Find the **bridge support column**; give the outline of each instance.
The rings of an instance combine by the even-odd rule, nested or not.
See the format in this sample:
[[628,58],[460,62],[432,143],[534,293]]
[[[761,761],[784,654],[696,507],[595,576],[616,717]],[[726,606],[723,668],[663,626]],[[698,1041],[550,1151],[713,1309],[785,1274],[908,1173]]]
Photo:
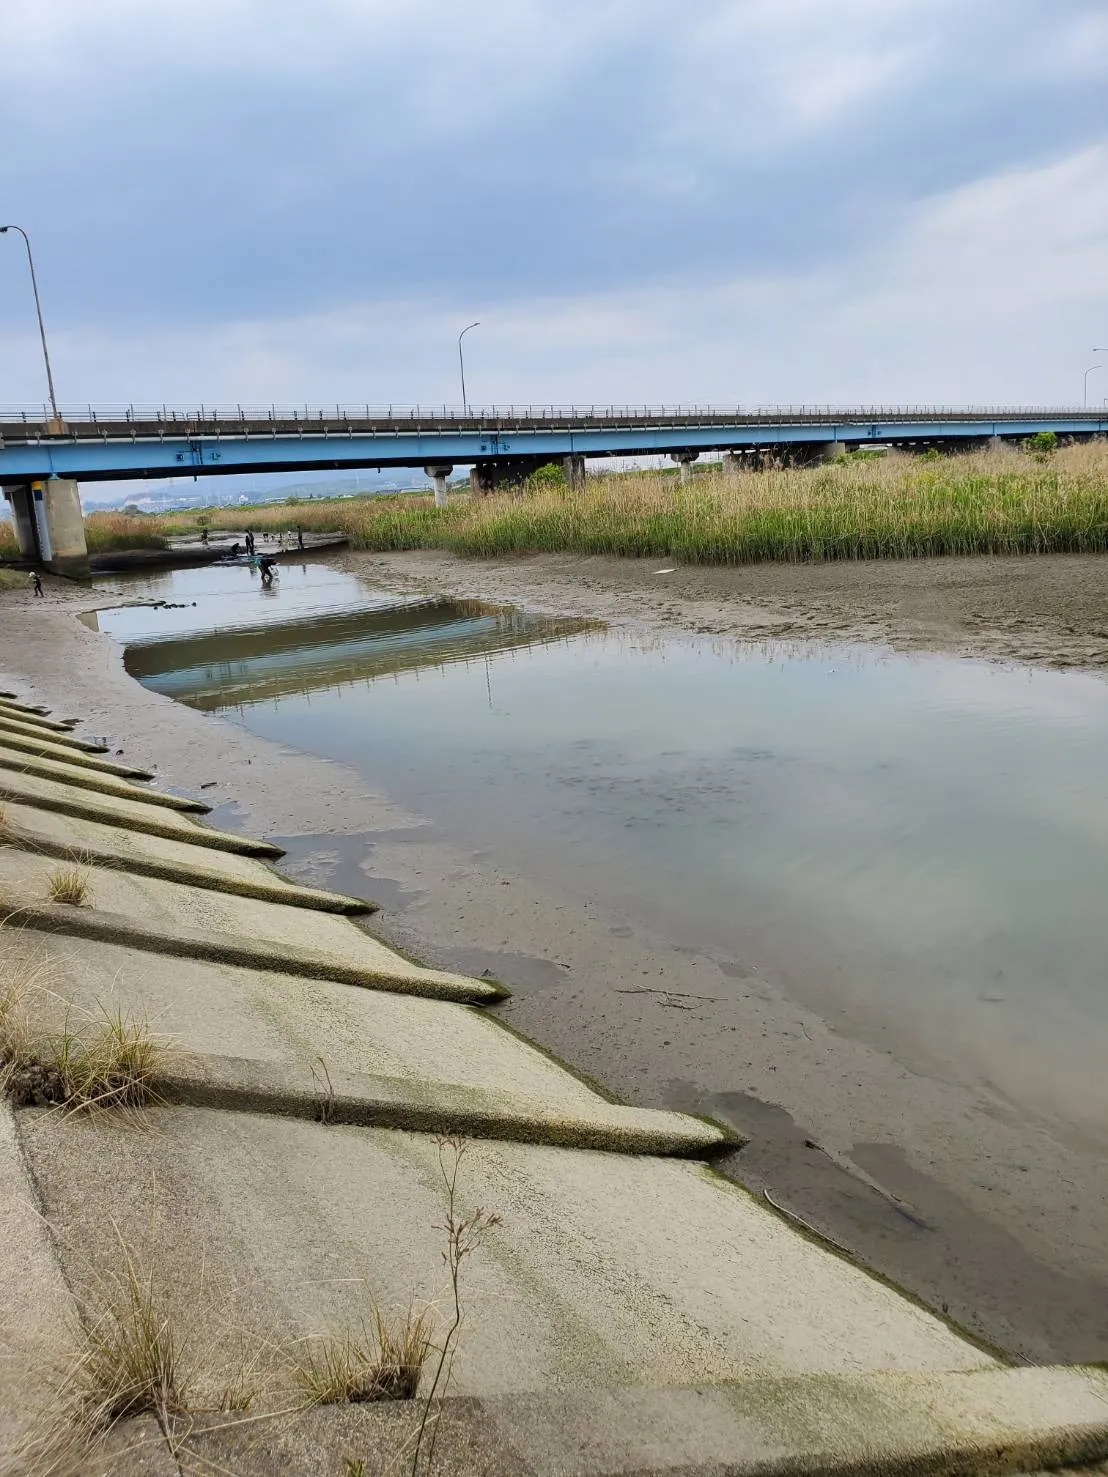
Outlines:
[[424,470],[426,475],[433,480],[435,490],[434,495],[436,508],[445,508],[447,504],[447,480],[453,470],[453,464],[435,464],[425,466]]
[[5,488],[5,494],[11,506],[20,556],[57,573],[87,576],[89,569],[83,517],[77,483],[70,479],[52,478]]
[[476,462],[471,471],[470,480],[471,492],[475,495],[483,496],[491,493],[520,487],[532,473],[549,464],[549,458],[537,456],[503,456],[495,458]]
[[670,453],[670,459],[678,465],[680,482],[685,483],[689,480],[691,473],[690,469],[693,462],[697,460],[700,452],[693,450],[681,450]]
[[570,454],[563,457],[563,469],[566,482],[569,487],[574,490],[580,490],[584,488],[586,475],[585,468],[585,457],[580,454]]
[[837,441],[831,441],[816,444],[811,447],[811,461],[815,463],[831,463],[841,460],[846,454],[847,449],[844,443]]

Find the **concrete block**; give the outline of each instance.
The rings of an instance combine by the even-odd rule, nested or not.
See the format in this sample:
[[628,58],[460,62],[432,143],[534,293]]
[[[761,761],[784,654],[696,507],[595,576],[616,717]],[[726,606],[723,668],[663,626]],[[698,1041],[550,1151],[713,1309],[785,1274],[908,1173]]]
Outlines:
[[42,722],[33,718],[0,713],[0,733],[11,733],[33,738],[47,739],[61,746],[70,747],[89,753],[107,753],[107,744],[77,739],[70,734],[69,730],[60,725],[45,726]]
[[[694,1162],[470,1139],[459,1171],[458,1208],[463,1215],[480,1206],[502,1218],[464,1265],[464,1331],[454,1368],[456,1393],[474,1395],[595,1389],[632,1383],[645,1389],[710,1385],[763,1376],[992,1368],[994,1360],[898,1293],[790,1228],[750,1196]],[[185,1108],[151,1110],[149,1132],[134,1133],[104,1115],[75,1119],[40,1111],[23,1112],[25,1148],[72,1277],[79,1285],[99,1263],[118,1256],[118,1234],[165,1280],[168,1305],[182,1327],[203,1328],[211,1382],[233,1379],[244,1330],[270,1346],[357,1325],[374,1301],[391,1315],[415,1302],[445,1316],[443,1193],[436,1139],[422,1134]]]
[[0,803],[9,801],[120,827],[249,856],[277,857],[283,854],[281,848],[270,843],[214,830],[193,822],[179,812],[141,801],[99,794],[38,776],[12,770],[0,770]]
[[10,845],[64,861],[78,855],[85,863],[196,886],[328,912],[363,914],[375,911],[372,902],[302,886],[277,875],[264,862],[228,852],[59,813],[8,802],[4,805],[5,841]]
[[36,1191],[25,1165],[12,1110],[0,1097],[0,1473],[29,1472],[29,1467],[16,1461],[21,1444],[43,1423],[52,1417],[55,1390],[75,1346],[77,1323],[75,1306],[64,1280],[48,1225],[41,1214]]
[[19,703],[8,699],[0,698],[0,716],[8,717],[18,722],[58,734],[69,734],[73,720],[66,721],[49,718],[47,708]]
[[148,804],[186,812],[206,813],[212,808],[204,802],[141,787],[119,777],[90,768],[64,762],[51,757],[7,750],[0,739],[0,770],[12,770],[53,780],[109,796],[133,800]]
[[44,739],[40,739],[5,731],[0,737],[4,750],[17,754],[28,754],[38,757],[55,759],[81,768],[129,779],[150,780],[154,777],[151,772],[130,766],[117,764],[93,754]]

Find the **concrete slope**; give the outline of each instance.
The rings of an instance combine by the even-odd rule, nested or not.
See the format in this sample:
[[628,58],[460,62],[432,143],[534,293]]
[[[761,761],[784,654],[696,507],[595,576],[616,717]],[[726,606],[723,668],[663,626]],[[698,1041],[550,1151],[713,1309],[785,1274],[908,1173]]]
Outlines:
[[[465,1268],[466,1329],[453,1370],[458,1394],[711,1384],[760,1374],[967,1370],[991,1367],[994,1361],[926,1312],[857,1268],[794,1233],[752,1197],[694,1162],[471,1139],[459,1175],[459,1211],[481,1207],[502,1217]],[[20,1114],[26,1153],[58,1234],[67,1273],[81,1288],[98,1262],[118,1256],[118,1232],[147,1265],[173,1270],[164,1301],[182,1328],[201,1326],[213,1337],[208,1377],[216,1383],[234,1378],[241,1329],[271,1344],[356,1326],[375,1302],[391,1313],[415,1303],[443,1308],[444,1195],[437,1142],[430,1135],[189,1108],[152,1110],[149,1133],[126,1132],[104,1117],[74,1119],[35,1109]]]
[[151,780],[155,777],[151,771],[116,763],[96,755],[50,741],[4,732],[2,736],[3,748],[8,751],[57,760],[86,769],[133,780]]
[[36,719],[2,713],[0,717],[0,734],[13,734],[34,739],[48,739],[59,746],[94,754],[107,752],[108,746],[101,741],[82,740],[71,735],[68,728],[44,724]]
[[63,781],[45,778],[13,770],[0,770],[0,804],[11,801],[124,828],[245,855],[273,858],[282,855],[281,848],[270,843],[237,836],[201,826],[179,812],[143,801],[94,793]]
[[72,906],[49,903],[49,886],[54,864],[50,858],[0,845],[0,902],[16,925],[74,937],[121,943],[150,954],[211,960],[343,982],[474,1001],[502,999],[508,992],[500,985],[449,972],[426,969],[408,961],[340,916],[256,898],[237,896],[96,866],[84,868],[90,891],[88,905]]
[[116,776],[85,766],[66,763],[54,758],[38,756],[8,749],[0,737],[0,768],[60,781],[98,793],[188,812],[206,813],[212,808],[204,802],[144,788]]
[[[1049,1462],[1079,1477],[1068,1464],[1104,1447],[1107,1382],[1101,1371],[1046,1368],[931,1375],[753,1378],[714,1388],[648,1390],[622,1389],[448,1400],[434,1453],[439,1477],[487,1473],[502,1477],[630,1477],[666,1474],[694,1477],[940,1477],[1026,1472],[1026,1462]],[[185,1474],[224,1470],[242,1477],[314,1477],[319,1471],[340,1470],[347,1456],[364,1461],[367,1477],[405,1469],[399,1455],[414,1446],[417,1416],[401,1407],[378,1406],[319,1409],[291,1421],[251,1422],[203,1418],[181,1424],[178,1453]]]
[[10,802],[4,804],[5,843],[58,860],[80,859],[84,864],[115,869],[215,890],[329,912],[364,914],[375,910],[372,902],[299,885],[278,875],[262,861],[185,841],[181,841]]

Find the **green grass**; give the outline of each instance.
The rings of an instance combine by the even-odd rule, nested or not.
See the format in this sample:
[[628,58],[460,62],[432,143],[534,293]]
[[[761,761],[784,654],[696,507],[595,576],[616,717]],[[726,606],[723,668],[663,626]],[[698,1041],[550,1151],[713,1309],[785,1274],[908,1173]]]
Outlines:
[[[247,517],[255,529],[293,526],[346,533],[355,548],[374,551],[438,548],[478,557],[548,552],[672,559],[687,563],[717,564],[1062,552],[1100,552],[1108,549],[1108,443],[1071,447],[1052,455],[1034,456],[1014,449],[936,459],[894,455],[878,460],[857,457],[827,466],[737,473],[703,472],[684,483],[664,473],[594,477],[579,491],[554,484],[477,499],[454,497],[446,509],[435,510],[431,498],[359,499],[252,511]],[[242,527],[242,512],[213,513],[212,526]]]

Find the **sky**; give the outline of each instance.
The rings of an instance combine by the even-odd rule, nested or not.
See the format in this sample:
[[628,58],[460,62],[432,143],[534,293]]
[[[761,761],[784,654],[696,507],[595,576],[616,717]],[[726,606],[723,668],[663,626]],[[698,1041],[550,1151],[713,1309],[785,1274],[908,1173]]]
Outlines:
[[[478,404],[1081,403],[1083,370],[1100,359],[1089,400],[1108,398],[1108,304],[1108,4],[1103,0],[95,0],[4,0],[0,10],[0,223],[19,222],[32,236],[61,404],[457,404],[459,329],[480,319],[465,341],[468,398]],[[22,243],[0,236],[0,408],[41,404],[44,383]]]

